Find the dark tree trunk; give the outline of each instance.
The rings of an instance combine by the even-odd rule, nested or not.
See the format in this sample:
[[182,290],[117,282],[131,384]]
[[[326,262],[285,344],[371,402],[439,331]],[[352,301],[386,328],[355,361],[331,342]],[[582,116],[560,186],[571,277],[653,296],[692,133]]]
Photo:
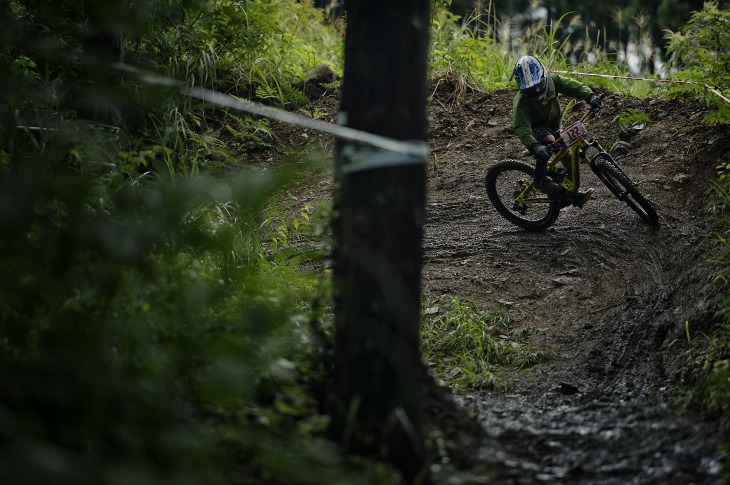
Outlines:
[[[337,155],[334,229],[336,240],[335,257],[336,319],[335,386],[330,406],[332,418],[331,434],[352,452],[383,455],[402,471],[407,483],[425,482],[428,470],[421,432],[422,425],[421,410],[425,370],[421,362],[419,336],[422,250],[421,246],[425,201],[425,155],[417,156],[340,142]],[[340,112],[346,126],[396,139],[412,141],[425,147],[426,131],[426,64],[430,0],[348,0],[344,74]]]

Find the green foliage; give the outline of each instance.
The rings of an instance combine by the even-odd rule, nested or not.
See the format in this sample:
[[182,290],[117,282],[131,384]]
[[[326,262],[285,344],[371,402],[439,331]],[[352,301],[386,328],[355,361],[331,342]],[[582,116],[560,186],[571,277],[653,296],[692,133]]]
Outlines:
[[463,19],[444,8],[437,8],[432,17],[429,60],[430,74],[437,78],[454,78],[464,85],[470,84],[481,88],[503,84],[509,76],[511,67],[508,55],[496,45],[490,36],[491,30],[490,26],[476,16]]
[[[0,54],[3,111],[0,126],[0,185],[3,194],[0,206],[0,357],[2,418],[0,425],[0,481],[6,483],[205,483],[236,480],[271,483],[316,482],[389,483],[392,473],[379,467],[351,472],[335,447],[319,437],[327,421],[317,413],[314,398],[323,368],[315,362],[326,344],[319,336],[330,332],[329,289],[322,270],[327,208],[304,206],[292,220],[269,205],[272,195],[295,176],[289,169],[261,172],[237,169],[241,177],[218,182],[198,176],[218,163],[237,166],[228,147],[245,149],[272,141],[268,123],[230,114],[213,116],[175,93],[125,79],[115,87],[103,84],[95,104],[112,99],[125,115],[118,127],[84,120],[74,80],[83,75],[71,55],[82,44],[81,9],[67,22],[38,15],[41,5],[29,1],[9,29]],[[202,36],[211,47],[225,34],[213,27],[195,32],[193,14],[203,12],[203,2],[138,3],[129,12],[134,16],[148,8],[148,30],[121,14],[116,20],[132,31],[127,48],[127,60],[215,87],[229,76],[226,55],[209,48],[193,48]],[[63,49],[39,50],[32,34],[37,29]],[[246,2],[250,21],[270,2]],[[249,41],[270,41],[264,30]],[[47,11],[62,18],[65,9]]]
[[728,320],[730,301],[726,300],[723,304],[724,323],[718,326],[710,336],[704,336],[704,349],[700,361],[702,378],[692,387],[686,390],[679,400],[683,407],[710,415],[718,420],[719,425],[725,429],[730,430],[730,358],[730,320]]
[[[569,35],[560,40],[557,33],[563,30],[562,22],[571,16],[575,19],[574,12],[569,12],[562,15],[558,20],[553,23],[547,24],[543,21],[537,23],[527,29],[523,37],[527,41],[523,49],[523,53],[531,53],[544,60],[545,66],[549,69],[566,65],[566,55],[569,55],[572,48]],[[570,28],[574,22],[570,21],[568,27]]]
[[262,119],[256,120],[255,118],[239,116],[233,113],[228,112],[223,122],[223,129],[232,137],[226,140],[226,145],[231,146],[238,151],[245,151],[250,149],[270,147],[274,137],[273,132],[267,119]]
[[[220,121],[201,116],[202,105],[168,88],[153,87],[132,78],[113,77],[85,64],[85,42],[95,39],[83,26],[89,16],[93,15],[98,33],[124,39],[124,62],[181,81],[188,85],[203,86],[295,110],[309,101],[294,85],[308,69],[323,62],[338,69],[342,64],[342,39],[339,31],[332,25],[322,21],[322,12],[309,4],[290,0],[272,3],[264,0],[185,0],[136,2],[120,10],[101,1],[66,0],[46,9],[43,2],[11,2],[3,19],[5,33],[0,39],[0,82],[11,87],[0,95],[6,105],[0,127],[48,125],[50,117],[56,123],[72,123],[82,119],[116,125],[123,129],[128,145],[122,148],[126,152],[165,154],[163,166],[170,177],[197,173],[200,169],[240,164],[240,156],[234,156],[227,148],[234,135],[242,140],[231,145],[242,150],[255,148],[270,142],[272,133],[265,125],[228,118],[230,125],[222,127]],[[0,137],[15,137],[15,133],[0,133]],[[106,57],[105,62],[118,60]]]
[[622,132],[627,132],[633,129],[639,125],[645,125],[651,121],[648,115],[642,111],[634,108],[627,108],[627,109],[618,114],[618,123],[619,127]]
[[[565,31],[572,31],[582,22],[581,17],[573,12],[567,13],[548,24],[544,19],[528,24],[515,39],[514,24],[508,19],[503,24],[497,20],[495,14],[489,14],[484,21],[483,16],[476,11],[463,17],[454,13],[449,7],[452,2],[434,2],[431,32],[431,44],[429,62],[429,74],[436,79],[437,84],[445,84],[451,89],[454,100],[459,100],[468,87],[484,90],[507,87],[514,61],[521,55],[528,54],[538,57],[552,70],[576,70],[585,72],[625,76],[629,74],[627,65],[615,55],[610,55],[605,47],[605,42],[592,41],[586,37],[581,40],[575,40]],[[589,83],[636,96],[645,96],[656,93],[659,89],[654,83],[638,82],[629,82],[625,80],[591,77]]]
[[488,312],[475,309],[454,296],[442,299],[443,307],[431,306],[425,309],[421,334],[422,338],[422,350],[424,358],[437,377],[444,382],[455,392],[463,392],[483,390],[506,390],[508,385],[496,375],[501,368],[523,369],[542,363],[549,355],[548,351],[533,349],[518,341],[525,336],[525,328],[513,328],[514,320],[503,308]]
[[259,83],[298,79],[306,70],[320,63],[341,66],[342,44],[340,35],[334,27],[323,22],[323,13],[306,2],[287,0],[272,2],[264,0],[199,0],[194,8],[184,9],[178,0],[172,3],[166,15],[154,15],[151,20],[151,27],[157,31],[157,35],[142,38],[128,50],[128,59],[132,64],[146,67],[159,74],[186,81],[192,85],[224,89],[252,95]]
[[702,99],[709,105],[717,106],[717,110],[707,115],[703,121],[712,124],[730,122],[730,106],[706,86],[708,85],[726,97],[730,97],[730,11],[719,8],[716,1],[706,1],[702,10],[694,13],[689,23],[676,32],[667,30],[665,36],[668,41],[668,53],[673,55],[675,67],[680,70],[674,75],[678,79],[690,82],[686,84],[673,84],[670,90],[670,95],[676,98],[689,97]]
[[[720,255],[713,261],[718,269],[716,277],[719,292],[725,292],[730,285],[730,239],[728,235],[730,228],[730,162],[723,160],[718,160],[718,164],[716,165],[718,180],[715,187],[718,195],[718,200],[713,211],[718,223],[718,227],[715,232],[715,236],[722,249]],[[726,299],[723,303],[721,310],[722,314],[726,317],[730,316],[730,299]]]
[[716,167],[718,178],[721,184],[730,182],[730,161],[718,160]]
[[[256,478],[267,483],[390,482],[389,472],[379,469],[350,473],[334,446],[317,437],[326,422],[317,413],[310,386],[322,378],[312,363],[323,351],[316,335],[327,329],[329,290],[321,269],[325,256],[329,209],[322,205],[297,207],[293,217],[270,197],[298,177],[289,168],[262,173],[250,171],[235,179],[220,182],[192,176],[170,184],[161,179],[130,180],[124,173],[113,189],[68,165],[25,156],[13,160],[15,171],[0,174],[4,202],[0,207],[0,257],[3,271],[0,277],[0,370],[3,376],[0,457],[0,481],[7,483],[201,483]],[[128,153],[126,164],[151,165],[154,153]]]
[[[335,27],[322,22],[322,13],[308,3],[289,0],[274,3],[262,0],[237,1],[231,0],[199,1],[195,9],[188,9],[172,23],[164,17],[154,19],[160,35],[146,37],[129,47],[127,57],[134,65],[147,66],[156,73],[183,80],[188,84],[209,87],[246,98],[253,98],[283,108],[294,110],[309,102],[305,95],[293,86],[307,69],[324,62],[332,66],[342,66],[342,39]],[[221,123],[214,120],[212,130],[198,116],[200,106],[183,97],[173,95],[170,99],[176,108],[161,109],[148,116],[166,146],[186,156],[173,160],[177,171],[189,172],[205,166],[236,165],[235,158],[225,150],[222,143],[245,151],[269,144],[273,135],[265,123],[228,115]]]
[[163,9],[155,9],[149,20],[149,31],[154,31],[155,35],[140,36],[128,47],[127,62],[149,69],[158,74],[187,81],[192,85],[213,87],[222,82],[231,82],[240,65],[249,66],[255,62],[259,52],[266,48],[267,35],[278,30],[274,17],[276,7],[269,2],[255,0],[243,2],[232,0],[219,0],[199,1],[191,8],[186,8],[181,1],[175,0]]
[[[266,121],[212,112],[166,88],[152,88],[133,79],[97,79],[93,85],[75,62],[83,43],[83,7],[97,2],[58,2],[58,8],[43,10],[43,2],[26,2],[1,20],[9,25],[2,35],[0,110],[0,265],[0,372],[4,376],[0,392],[0,481],[4,483],[203,483],[235,481],[254,483],[389,483],[394,477],[385,467],[348,464],[321,435],[326,424],[313,397],[319,393],[324,365],[320,363],[332,325],[324,258],[327,251],[328,208],[314,205],[298,208],[295,217],[273,205],[274,193],[309,175],[286,168],[257,171],[240,167],[241,151],[271,142],[273,135]],[[287,68],[277,53],[251,47],[276,40],[267,27],[282,33],[284,14],[271,9],[313,10],[290,2],[199,2],[137,2],[127,11],[103,19],[128,34],[126,60],[155,69],[156,73],[183,76],[186,83],[215,87],[238,86],[240,63],[221,47],[226,35],[242,36],[226,46],[255,65],[268,53],[270,63]],[[122,115],[112,124],[105,123],[78,101],[91,100],[92,107],[113,105]],[[213,24],[226,21],[211,6],[236,8],[230,19],[251,21],[244,30]],[[216,182],[200,175],[226,163],[228,178]],[[300,157],[295,166],[311,171],[312,165]],[[292,52],[301,47],[289,38]]]
[[267,101],[279,108],[295,111],[299,108],[309,103],[309,100],[303,92],[287,82],[283,82],[276,78],[266,77],[257,72],[256,82],[257,86],[255,91],[257,99]]

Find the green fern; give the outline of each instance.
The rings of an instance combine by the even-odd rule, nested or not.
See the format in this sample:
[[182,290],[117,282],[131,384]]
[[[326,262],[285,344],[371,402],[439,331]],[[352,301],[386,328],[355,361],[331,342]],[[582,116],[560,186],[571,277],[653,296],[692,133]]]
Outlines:
[[255,94],[258,99],[268,101],[281,108],[294,111],[310,102],[306,95],[302,91],[286,81],[281,81],[276,78],[260,78],[256,84]]
[[228,112],[227,121],[224,127],[227,133],[233,136],[233,140],[228,142],[233,146],[243,150],[259,148],[269,147],[274,138],[274,134],[267,119],[255,119],[248,117],[242,117]]

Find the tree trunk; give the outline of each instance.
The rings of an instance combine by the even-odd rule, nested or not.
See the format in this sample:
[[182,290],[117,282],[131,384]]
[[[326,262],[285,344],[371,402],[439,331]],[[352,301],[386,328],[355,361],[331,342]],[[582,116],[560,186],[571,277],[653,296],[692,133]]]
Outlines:
[[[421,429],[421,410],[425,370],[421,362],[419,336],[423,222],[425,206],[425,156],[416,156],[339,142],[336,166],[335,211],[338,215],[333,224],[336,241],[335,253],[336,333],[334,391],[330,405],[332,420],[331,433],[349,450],[357,453],[377,454],[388,459],[402,471],[407,483],[424,483],[427,479],[427,467]],[[429,0],[348,0],[345,63],[340,112],[346,126],[372,133],[426,145],[426,77],[429,16]]]

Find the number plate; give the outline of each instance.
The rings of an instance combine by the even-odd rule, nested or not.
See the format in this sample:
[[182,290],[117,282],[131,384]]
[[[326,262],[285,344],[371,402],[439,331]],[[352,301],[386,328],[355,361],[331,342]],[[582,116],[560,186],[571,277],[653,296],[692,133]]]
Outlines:
[[581,121],[577,121],[570,125],[563,130],[560,135],[566,145],[570,146],[575,143],[579,140],[586,136],[587,133]]

